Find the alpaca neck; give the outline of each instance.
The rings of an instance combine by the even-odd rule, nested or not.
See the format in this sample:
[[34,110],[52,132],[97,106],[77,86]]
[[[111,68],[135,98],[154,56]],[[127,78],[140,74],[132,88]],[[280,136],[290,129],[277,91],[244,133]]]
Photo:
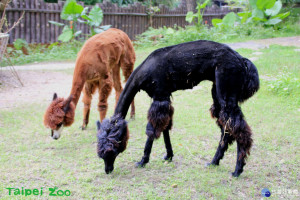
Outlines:
[[119,100],[115,109],[115,111],[114,115],[120,114],[123,119],[125,119],[130,105],[138,91],[140,90],[140,85],[136,77],[136,79],[134,78],[137,70],[135,70],[131,75],[126,84],[124,89],[121,94],[119,98]]
[[70,95],[73,95],[72,101],[75,105],[76,106],[79,100],[81,93],[82,90],[85,82],[85,77],[83,75],[84,73],[80,70],[76,69],[77,67],[77,63],[76,66],[74,70],[72,86],[71,90]]

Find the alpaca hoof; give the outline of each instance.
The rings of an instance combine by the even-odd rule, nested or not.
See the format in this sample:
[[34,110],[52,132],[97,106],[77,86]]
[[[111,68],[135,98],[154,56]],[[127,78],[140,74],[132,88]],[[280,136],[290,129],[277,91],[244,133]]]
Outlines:
[[232,173],[231,173],[233,177],[239,177],[240,173],[234,172]]
[[86,126],[80,126],[79,129],[84,130],[86,130]]
[[172,161],[172,157],[174,156],[171,156],[165,155],[163,159],[170,162]]
[[130,116],[130,119],[135,120],[135,114],[134,114]]
[[205,166],[206,167],[214,166],[218,166],[220,164],[214,164],[216,163],[208,162],[210,163],[206,163]]
[[205,163],[205,166],[206,168],[211,166],[212,165],[209,161],[209,163]]
[[146,164],[146,163],[141,162],[137,162],[136,164],[135,162],[135,167],[138,168],[144,168]]

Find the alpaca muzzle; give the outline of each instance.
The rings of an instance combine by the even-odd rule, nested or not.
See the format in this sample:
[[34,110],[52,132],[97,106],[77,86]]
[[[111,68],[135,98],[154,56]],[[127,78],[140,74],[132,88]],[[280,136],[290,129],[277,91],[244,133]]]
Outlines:
[[51,130],[51,137],[56,140],[60,138],[62,130],[63,130],[63,125],[57,130]]

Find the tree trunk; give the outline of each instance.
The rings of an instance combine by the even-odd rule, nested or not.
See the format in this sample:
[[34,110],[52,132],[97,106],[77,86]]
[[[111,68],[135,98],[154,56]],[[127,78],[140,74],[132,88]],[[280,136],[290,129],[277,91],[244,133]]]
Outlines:
[[193,11],[193,13],[196,9],[196,0],[183,0],[187,2],[186,3],[187,11]]

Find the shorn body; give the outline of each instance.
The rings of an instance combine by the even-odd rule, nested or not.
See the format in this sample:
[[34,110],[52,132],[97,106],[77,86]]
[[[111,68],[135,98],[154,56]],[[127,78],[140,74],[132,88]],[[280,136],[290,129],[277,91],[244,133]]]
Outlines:
[[257,70],[251,61],[243,57],[226,45],[210,41],[199,40],[159,49],[150,54],[146,59],[131,75],[121,95],[114,113],[110,120],[104,120],[102,124],[98,123],[98,155],[105,160],[105,171],[108,173],[112,171],[114,162],[118,154],[125,150],[129,134],[126,121],[124,120],[127,114],[130,103],[139,90],[144,90],[153,100],[148,112],[148,123],[146,129],[147,139],[142,160],[135,165],[143,167],[149,160],[152,146],[154,140],[160,137],[162,131],[167,152],[165,159],[172,160],[173,152],[169,134],[172,124],[172,120],[174,109],[171,103],[170,97],[173,91],[183,90],[192,88],[204,80],[208,80],[213,83],[211,92],[213,100],[213,104],[210,109],[212,117],[216,119],[217,124],[221,130],[221,139],[215,155],[210,164],[214,165],[218,165],[229,145],[236,141],[237,143],[237,158],[235,170],[232,175],[238,177],[242,172],[245,164],[245,160],[250,153],[250,149],[252,144],[252,133],[250,128],[245,120],[239,104],[253,95],[259,88],[259,79]]
[[[82,91],[83,93],[83,101],[84,105],[83,112],[83,120],[82,129],[85,129],[89,121],[89,117],[92,95],[98,88],[99,96],[98,108],[101,122],[105,118],[108,106],[107,101],[113,86],[116,92],[116,104],[123,89],[121,83],[120,70],[122,70],[126,82],[133,70],[136,57],[132,43],[127,34],[120,30],[112,28],[104,32],[96,35],[87,40],[81,50],[78,54],[74,71],[71,91],[69,96],[67,99],[59,98],[54,94],[52,103],[48,107],[44,116],[44,125],[52,129],[51,134],[54,139],[59,139],[63,126],[69,126],[74,122],[75,109]],[[134,118],[135,111],[134,102],[132,98],[131,115]]]

